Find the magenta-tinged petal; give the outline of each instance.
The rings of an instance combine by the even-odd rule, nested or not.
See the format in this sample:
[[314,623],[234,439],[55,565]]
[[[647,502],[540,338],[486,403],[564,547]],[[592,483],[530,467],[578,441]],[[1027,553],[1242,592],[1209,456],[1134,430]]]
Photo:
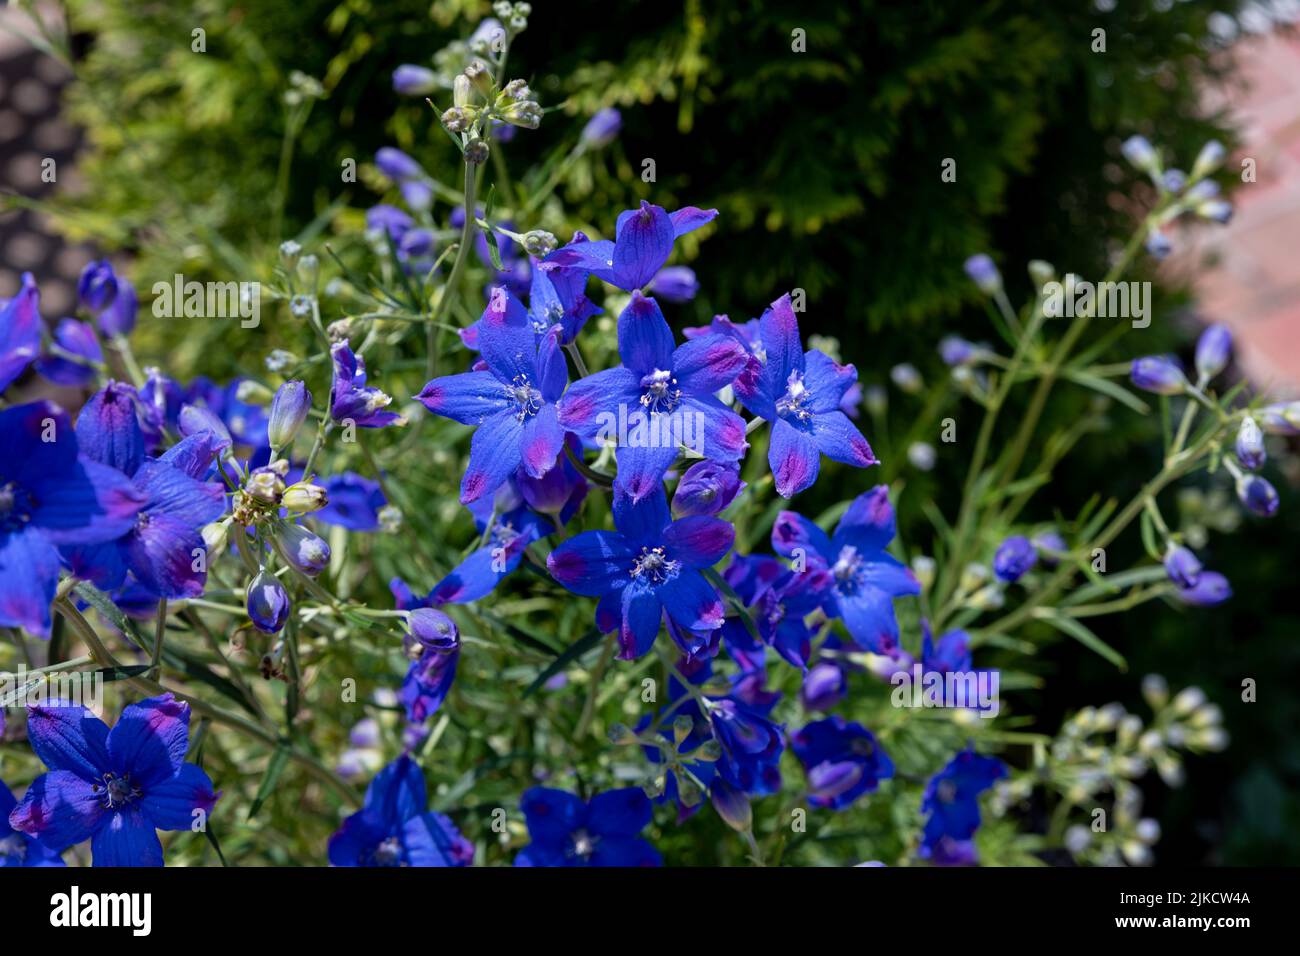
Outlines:
[[9,824],[16,830],[39,839],[48,846],[60,850],[85,841],[101,826],[105,812],[102,793],[94,789],[98,784],[69,770],[54,770],[36,779],[9,815]]
[[668,548],[672,559],[682,562],[686,567],[700,569],[711,567],[723,558],[733,547],[736,529],[728,522],[711,516],[698,515],[683,518],[670,524],[663,532],[663,542]]
[[557,457],[563,448],[564,431],[558,423],[555,405],[548,404],[542,406],[539,412],[524,422],[521,437],[521,458],[524,469],[534,478],[540,478],[555,465]]
[[108,726],[82,705],[59,701],[44,705],[28,705],[28,739],[37,757],[50,769],[69,771],[89,781],[98,781],[109,766],[107,740],[109,733]]
[[714,220],[718,215],[718,209],[709,209],[705,210],[690,206],[686,206],[672,213],[670,217],[674,230],[674,237],[678,238],[701,227]]
[[693,631],[710,631],[723,626],[725,610],[723,602],[715,588],[697,571],[685,570],[658,587],[658,595],[669,615],[680,627]]
[[537,367],[539,378],[539,389],[545,402],[553,403],[562,395],[568,382],[568,371],[561,345],[563,330],[560,326],[553,326],[542,336],[537,345]]
[[817,555],[830,559],[835,554],[830,537],[811,520],[795,512],[783,510],[778,516],[774,524],[771,535],[771,544],[776,553],[788,558],[793,556],[795,549],[802,549],[805,558]]
[[[746,423],[742,418],[711,395],[692,395],[684,398],[676,411],[678,415],[693,415],[692,434],[697,445],[691,449],[705,458],[720,461],[738,461],[749,446],[746,434]],[[702,424],[702,442],[698,427]]]
[[194,811],[201,811],[205,815],[210,813],[220,795],[214,792],[211,780],[203,770],[195,765],[187,763],[173,777],[148,787],[140,801],[140,806],[155,828],[163,830],[190,830],[199,818]]
[[769,454],[769,463],[773,473],[777,492],[783,497],[788,498],[812,486],[816,480],[820,464],[820,452],[810,437],[796,429],[782,418],[772,423]]
[[618,337],[619,353],[625,367],[642,376],[657,370],[671,370],[673,363],[674,343],[672,333],[656,301],[635,291],[628,305],[620,315],[618,322]]
[[40,637],[49,637],[52,622],[50,610],[57,589],[60,565],[58,552],[37,529],[26,528],[15,533],[0,534],[0,626],[21,627]]
[[661,207],[642,201],[640,209],[620,218],[614,249],[613,260],[614,284],[627,291],[637,290],[649,283],[671,254],[675,233],[673,224],[667,213]]
[[601,633],[608,633],[619,626],[622,618],[621,601],[621,588],[620,590],[610,591],[601,596],[597,604],[595,615],[595,622],[598,629]]
[[469,425],[477,425],[508,407],[506,386],[490,371],[473,371],[430,380],[416,397],[427,409],[435,414]]
[[760,318],[760,334],[766,358],[761,377],[770,396],[776,396],[784,392],[791,371],[805,371],[804,358],[797,320],[790,295],[786,294],[772,303]]
[[815,415],[811,421],[811,440],[823,454],[835,461],[859,467],[868,467],[879,463],[866,439],[852,422],[843,412],[837,410]]
[[616,438],[619,406],[639,410],[640,389],[638,376],[627,368],[614,368],[592,374],[573,383],[557,403],[558,421],[563,428],[590,439],[604,430],[614,432],[609,437]]
[[883,550],[895,536],[896,526],[894,511],[889,498],[888,486],[879,485],[856,497],[841,519],[834,535],[834,554],[846,543],[864,552]]
[[863,587],[851,596],[840,595],[838,602],[839,611],[854,642],[863,649],[880,655],[891,655],[898,650],[898,627],[892,597],[872,587]]
[[129,772],[138,785],[150,785],[170,778],[180,770],[187,752],[190,711],[189,705],[169,693],[127,705],[107,737],[107,746],[114,768],[122,772]]
[[654,590],[644,586],[630,586],[624,588],[622,594],[623,619],[619,631],[619,659],[632,660],[642,656],[650,650],[659,631],[663,612],[663,605]]
[[884,553],[877,553],[862,566],[861,581],[884,592],[893,596],[915,595],[920,593],[919,583],[912,570],[891,555]]
[[489,594],[502,579],[517,568],[523,556],[523,548],[507,548],[501,554],[496,547],[484,547],[474,551],[435,586],[429,596],[434,605],[471,603]]
[[521,459],[520,447],[523,425],[512,412],[506,411],[486,420],[475,433],[471,442],[470,459],[461,483],[460,501],[467,504],[495,491],[519,466]]
[[714,393],[731,384],[745,368],[749,360],[749,354],[742,344],[734,338],[722,335],[709,335],[691,340],[677,347],[673,355],[672,367],[679,386],[684,390],[696,393]]
[[626,493],[632,500],[638,502],[658,494],[662,495],[662,483],[665,473],[677,458],[677,446],[666,444],[652,447],[620,446],[615,454],[619,472],[615,483],[616,490]]
[[613,272],[615,243],[608,240],[585,240],[573,242],[552,252],[544,261],[545,266],[580,269],[606,281],[613,281]]
[[617,532],[598,530],[581,533],[562,543],[552,551],[547,560],[547,566],[553,578],[568,590],[586,596],[599,596],[620,588],[628,581],[634,552],[625,537]]
[[32,273],[23,273],[22,286],[17,295],[0,309],[0,392],[5,389],[24,372],[37,357],[40,351],[42,322],[39,313],[39,293]]
[[153,824],[140,809],[129,808],[122,811],[109,814],[104,824],[95,834],[92,840],[93,866],[98,867],[160,867],[164,865],[162,847]]
[[150,515],[124,542],[129,568],[146,590],[158,596],[173,599],[196,598],[202,595],[206,581],[206,561],[198,560],[207,550],[199,528],[173,516],[161,512]]

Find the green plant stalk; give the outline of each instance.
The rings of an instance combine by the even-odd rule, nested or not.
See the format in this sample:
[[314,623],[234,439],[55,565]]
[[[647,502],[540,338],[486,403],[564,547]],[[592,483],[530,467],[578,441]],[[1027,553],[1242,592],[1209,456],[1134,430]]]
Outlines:
[[[215,721],[252,737],[273,748],[284,743],[275,734],[245,718],[217,707],[201,699],[167,687],[155,681],[139,676],[125,679],[127,684],[142,694],[154,696],[170,693],[190,704],[193,709]],[[89,648],[93,657],[103,666],[117,668],[122,666],[108,650],[84,616],[65,597],[55,602],[55,609],[63,615]],[[352,787],[314,758],[294,748],[288,748],[289,757],[298,762],[313,776],[336,791],[346,802],[355,807],[360,807],[360,797]]]
[[435,377],[442,335],[441,325],[451,304],[467,260],[477,227],[475,209],[477,183],[476,166],[466,161],[464,172],[464,202],[465,216],[456,257],[436,309],[426,328],[426,342],[427,350],[426,369],[429,380]]

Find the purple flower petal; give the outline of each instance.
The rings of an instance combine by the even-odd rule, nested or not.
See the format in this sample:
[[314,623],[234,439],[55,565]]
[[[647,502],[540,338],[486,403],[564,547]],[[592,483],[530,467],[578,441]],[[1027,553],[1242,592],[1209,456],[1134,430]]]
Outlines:
[[618,335],[619,353],[625,367],[641,377],[657,370],[669,370],[673,368],[674,346],[672,333],[656,301],[635,291],[628,305],[618,319]]
[[681,562],[688,568],[702,569],[711,567],[723,558],[732,548],[735,538],[735,528],[728,522],[717,518],[702,515],[683,518],[670,524],[664,531],[662,540],[669,549],[672,558]]
[[162,847],[153,824],[141,810],[132,807],[108,815],[104,825],[92,837],[93,865],[97,867],[160,867],[164,865]]
[[769,463],[773,473],[777,492],[783,497],[788,498],[812,486],[816,480],[820,465],[820,452],[813,440],[783,419],[779,419],[772,423],[769,453]]
[[725,613],[724,605],[716,589],[697,571],[688,569],[682,571],[662,584],[657,589],[657,596],[672,620],[681,627],[693,631],[712,631],[722,626]]
[[190,706],[169,693],[133,703],[124,708],[118,720],[107,737],[107,749],[114,768],[130,774],[137,785],[147,789],[152,785],[169,779],[181,770],[188,747]]
[[547,566],[553,578],[568,590],[584,596],[599,596],[615,591],[627,582],[633,556],[633,550],[624,536],[616,532],[598,530],[584,532],[562,543],[553,550],[547,560]]
[[674,237],[678,238],[701,227],[714,220],[718,215],[718,209],[703,210],[692,206],[688,206],[671,213],[670,218],[674,232]]
[[109,731],[108,726],[83,706],[60,701],[45,705],[29,705],[28,710],[28,737],[32,748],[38,758],[51,770],[72,772],[88,781],[98,781],[110,765],[107,742]]
[[663,606],[659,597],[653,589],[643,586],[627,586],[622,590],[622,606],[623,616],[618,639],[620,647],[618,659],[631,660],[641,657],[650,650],[659,631],[663,612]]
[[509,407],[505,386],[493,373],[485,371],[473,371],[438,378],[428,382],[416,398],[433,413],[467,425],[477,425]]
[[60,568],[59,554],[51,543],[37,529],[27,528],[14,533],[0,533],[0,626],[21,627],[38,636],[48,637],[52,623],[50,609],[56,593]]
[[675,233],[673,222],[662,207],[642,201],[640,209],[621,215],[617,230],[613,258],[614,283],[628,292],[639,289],[651,281],[671,254]]
[[82,842],[91,837],[102,824],[105,816],[102,794],[94,789],[98,784],[70,770],[53,770],[35,780],[9,816],[9,823],[16,830],[38,839],[52,848],[62,849]]
[[211,780],[203,770],[194,764],[184,763],[173,777],[147,787],[140,801],[140,808],[157,829],[172,831],[181,830],[191,830],[197,818],[194,811],[201,810],[205,814],[210,813],[220,795],[214,792]]
[[504,411],[484,421],[472,437],[469,462],[461,483],[460,502],[467,504],[497,490],[521,464],[521,440],[524,426],[512,411]]

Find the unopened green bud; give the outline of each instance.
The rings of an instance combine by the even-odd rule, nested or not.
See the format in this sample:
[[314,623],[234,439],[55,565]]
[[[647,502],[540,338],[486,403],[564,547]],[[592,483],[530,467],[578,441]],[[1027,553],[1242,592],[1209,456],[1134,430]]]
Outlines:
[[281,497],[281,504],[290,511],[300,513],[307,513],[319,510],[328,504],[328,494],[325,488],[311,483],[299,482],[286,489]]

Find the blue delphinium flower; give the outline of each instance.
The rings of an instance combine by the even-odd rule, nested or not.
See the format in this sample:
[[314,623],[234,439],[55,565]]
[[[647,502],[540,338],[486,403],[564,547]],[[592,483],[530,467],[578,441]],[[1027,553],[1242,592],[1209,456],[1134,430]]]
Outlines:
[[825,712],[830,710],[843,700],[847,693],[847,683],[844,668],[837,663],[822,661],[810,667],[804,679],[800,692],[800,702],[805,710],[816,712]]
[[618,288],[629,292],[643,288],[654,278],[669,257],[676,239],[712,221],[717,215],[717,210],[702,210],[695,207],[684,207],[671,215],[661,207],[642,200],[640,209],[626,210],[618,216],[614,240],[585,240],[571,243],[552,253],[546,260],[562,265],[577,266]]
[[[812,632],[804,622],[805,616],[823,605],[826,593],[833,583],[825,567],[815,560],[810,567],[792,570],[776,559],[764,556],[734,556],[723,577],[749,609],[763,644],[772,648],[792,666],[805,669],[810,656]],[[750,656],[763,645],[754,646],[746,625],[737,617],[726,620],[723,635],[733,653],[738,650]]]
[[[664,474],[678,457],[680,441],[694,440],[694,451],[707,459],[737,462],[747,447],[744,420],[714,397],[714,393],[731,383],[749,359],[736,341],[719,335],[700,338],[675,347],[671,331],[655,300],[634,292],[617,325],[621,366],[587,376],[574,383],[558,403],[559,424],[584,438],[617,438],[618,483],[638,501],[659,488]],[[609,434],[626,429],[627,435]]]
[[449,603],[462,604],[478,600],[494,590],[501,580],[517,569],[523,559],[525,550],[533,542],[554,532],[554,526],[547,520],[533,513],[523,502],[516,483],[509,482],[500,488],[494,499],[481,498],[471,506],[477,532],[488,534],[486,542],[472,552],[431,590],[429,600],[433,606]]
[[522,794],[521,808],[525,816],[531,841],[516,857],[515,866],[548,867],[606,867],[659,866],[662,862],[659,852],[639,834],[652,821],[652,808],[649,800],[639,788],[625,788],[597,794],[588,803],[572,793],[552,788],[534,787]]
[[43,377],[57,384],[71,386],[85,386],[95,378],[95,364],[103,363],[103,354],[93,329],[88,323],[69,318],[61,320],[55,328],[53,338],[60,352],[86,360],[81,362],[61,354],[49,354],[41,356],[36,363],[36,369]]
[[410,610],[406,643],[408,653],[418,655],[411,665],[397,696],[405,708],[408,721],[414,724],[422,723],[440,708],[454,682],[461,646],[459,632],[451,618],[444,613],[433,608],[423,607]]
[[808,569],[829,572],[828,584],[823,596],[823,608],[830,617],[841,617],[857,646],[877,654],[892,655],[897,651],[899,631],[893,605],[895,597],[920,594],[919,582],[909,568],[883,550],[895,536],[895,519],[886,486],[878,486],[854,499],[831,537],[805,517],[789,511],[780,513],[771,533],[774,551],[785,557],[805,562]]
[[809,799],[814,807],[843,810],[864,794],[874,792],[882,781],[893,776],[894,768],[891,760],[868,730],[860,724],[835,715],[808,724],[791,735],[791,748],[805,769],[810,787]]
[[337,422],[350,421],[359,427],[377,428],[395,424],[404,424],[405,420],[399,414],[384,410],[391,401],[391,397],[367,383],[365,364],[360,355],[354,355],[347,342],[339,342],[332,346],[331,351],[334,367],[330,398],[331,417]]
[[23,273],[22,287],[14,298],[0,305],[0,393],[9,387],[37,358],[40,352],[42,324],[39,312],[39,293],[32,273]]
[[701,572],[717,563],[733,546],[735,530],[728,522],[709,516],[692,516],[672,522],[664,493],[661,489],[636,503],[623,491],[615,491],[613,509],[616,531],[586,531],[560,544],[547,559],[547,567],[556,581],[572,592],[598,598],[597,622],[619,627],[620,659],[634,659],[648,652],[659,632],[664,612],[681,628],[695,632],[714,630],[722,625],[725,613],[720,595]]
[[328,853],[330,864],[342,867],[448,867],[469,865],[473,861],[474,849],[446,816],[428,810],[426,786],[422,770],[409,755],[405,754],[379,771],[368,787],[362,809],[346,818],[338,830],[329,840]]
[[77,435],[66,413],[50,402],[37,402],[0,410],[0,626],[22,627],[39,636],[48,636],[51,622],[50,608],[55,595],[60,567],[58,545],[92,545],[112,541],[131,530],[146,498],[125,475],[79,452]]
[[12,828],[9,822],[9,815],[18,803],[4,782],[0,780],[0,868],[35,867],[60,867],[65,866],[59,852],[44,843]]
[[1037,561],[1037,551],[1033,543],[1024,535],[1017,535],[1006,538],[999,546],[993,560],[993,571],[999,579],[1008,583],[1013,583],[1034,567]]
[[980,824],[979,795],[1009,774],[1003,761],[967,750],[958,754],[928,782],[922,798],[921,813],[928,815],[918,855],[938,865],[969,865],[978,861],[972,837]]
[[84,707],[60,701],[28,708],[28,736],[34,751],[50,770],[35,780],[8,818],[11,826],[52,846],[68,847],[90,839],[94,866],[163,866],[163,852],[156,830],[191,830],[196,822],[204,822],[218,799],[207,773],[184,759],[188,749],[189,705],[169,693],[125,706],[112,730]]
[[488,368],[430,380],[416,398],[433,413],[478,427],[472,440],[469,463],[461,484],[460,501],[467,504],[496,491],[522,464],[530,475],[540,476],[552,468],[563,446],[564,432],[557,419],[556,403],[567,382],[567,371],[558,340],[558,331],[537,338],[520,304],[502,288],[496,288],[480,323],[480,343]]
[[851,365],[840,365],[818,350],[803,351],[792,301],[788,294],[774,302],[759,320],[764,362],[752,361],[734,385],[737,397],[750,412],[771,422],[769,460],[778,493],[787,498],[810,487],[817,479],[822,454],[835,461],[864,468],[878,463],[866,439],[840,408],[844,394],[856,381],[856,369]]
[[225,509],[224,484],[206,480],[216,449],[212,434],[204,431],[186,438],[155,460],[144,457],[146,437],[138,422],[136,392],[131,386],[111,381],[85,404],[77,420],[76,435],[84,455],[131,478],[144,503],[131,530],[116,540],[97,545],[64,546],[61,553],[75,575],[89,579],[103,591],[121,587],[128,572],[156,597],[191,598],[202,595],[206,579],[206,561],[195,560],[206,551],[200,529],[220,516]]

